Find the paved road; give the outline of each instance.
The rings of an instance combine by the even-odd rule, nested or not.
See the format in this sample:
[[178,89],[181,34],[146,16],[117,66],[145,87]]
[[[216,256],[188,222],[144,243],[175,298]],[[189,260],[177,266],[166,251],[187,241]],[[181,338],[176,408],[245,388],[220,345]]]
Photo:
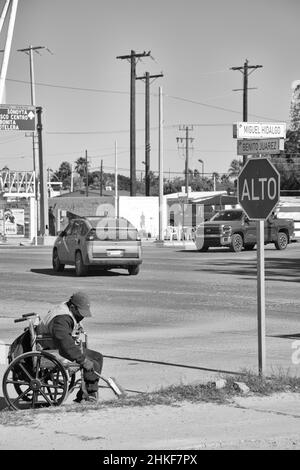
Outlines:
[[[211,250],[207,253],[199,253],[190,245],[162,247],[150,245],[144,247],[144,261],[139,276],[130,276],[123,270],[106,273],[92,273],[84,278],[77,278],[73,268],[66,269],[64,273],[54,274],[51,268],[51,249],[47,247],[0,247],[1,268],[0,340],[9,343],[23,329],[23,324],[14,324],[11,319],[27,312],[34,311],[44,314],[54,304],[67,299],[75,289],[84,289],[89,293],[93,304],[94,317],[86,321],[90,347],[98,349],[107,356],[104,372],[119,379],[120,383],[127,389],[148,391],[174,383],[207,380],[217,371],[239,372],[243,367],[257,371],[257,354],[256,251],[236,254],[222,249]],[[299,267],[300,243],[294,243],[282,252],[276,250],[270,245],[265,249],[266,271],[267,356],[268,372],[281,369],[300,376],[300,365],[292,365],[292,344],[300,335],[299,317],[300,313]]]

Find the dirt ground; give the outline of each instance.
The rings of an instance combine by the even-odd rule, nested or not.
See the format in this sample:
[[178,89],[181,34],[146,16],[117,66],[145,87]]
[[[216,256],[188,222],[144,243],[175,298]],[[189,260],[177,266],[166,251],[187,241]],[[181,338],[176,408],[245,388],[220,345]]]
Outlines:
[[285,393],[266,397],[257,397],[253,396],[236,398],[228,405],[208,403],[193,404],[186,402],[173,406],[121,407],[105,407],[98,409],[87,408],[81,404],[76,412],[70,405],[41,412],[12,412],[6,423],[0,425],[0,450],[13,450],[35,449],[46,450],[113,450],[182,449],[272,449],[300,449],[300,393]]

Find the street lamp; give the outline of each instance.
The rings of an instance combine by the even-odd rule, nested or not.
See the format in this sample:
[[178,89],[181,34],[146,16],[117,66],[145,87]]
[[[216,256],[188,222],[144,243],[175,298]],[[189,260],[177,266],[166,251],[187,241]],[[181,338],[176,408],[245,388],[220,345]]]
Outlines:
[[204,164],[203,160],[199,159],[198,158],[198,163],[199,161],[202,165],[202,177],[204,177]]

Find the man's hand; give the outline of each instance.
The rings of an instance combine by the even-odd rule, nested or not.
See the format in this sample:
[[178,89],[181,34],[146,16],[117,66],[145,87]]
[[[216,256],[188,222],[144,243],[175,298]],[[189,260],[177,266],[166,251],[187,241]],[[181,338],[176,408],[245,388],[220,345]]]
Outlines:
[[89,360],[91,359],[85,358],[83,364],[82,362],[82,366],[86,371],[90,371],[93,370],[94,366],[93,361]]

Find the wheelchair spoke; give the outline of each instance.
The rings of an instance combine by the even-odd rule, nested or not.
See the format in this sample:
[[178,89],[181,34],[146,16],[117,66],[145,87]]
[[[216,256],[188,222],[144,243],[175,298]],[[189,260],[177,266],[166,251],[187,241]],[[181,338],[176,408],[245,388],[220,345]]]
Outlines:
[[37,358],[36,367],[36,371],[35,378],[38,379],[40,370],[41,358],[41,356],[38,356]]
[[47,395],[41,388],[40,391],[41,394],[48,403],[51,407],[52,405],[53,404],[47,396]]
[[33,378],[30,374],[25,368],[23,365],[24,364],[19,363],[21,364],[18,364],[19,366],[27,376],[30,380],[33,380]]
[[13,405],[18,401],[22,399],[30,390],[31,392],[31,388],[29,387],[15,399],[12,402]]
[[34,408],[37,403],[38,393],[35,389],[33,392],[32,403],[32,407]]
[[15,380],[7,380],[6,383],[9,384],[13,384],[21,386],[24,385],[28,385],[28,382],[21,381]]
[[42,386],[44,387],[56,389],[64,389],[64,386],[63,382],[62,384],[44,384],[43,382]]

